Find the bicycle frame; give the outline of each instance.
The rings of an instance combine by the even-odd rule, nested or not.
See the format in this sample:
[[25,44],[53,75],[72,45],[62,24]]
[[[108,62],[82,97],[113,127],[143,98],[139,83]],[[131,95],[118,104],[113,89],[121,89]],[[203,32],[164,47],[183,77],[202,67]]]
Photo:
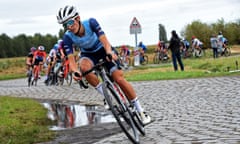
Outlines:
[[37,84],[38,78],[40,71],[40,64],[36,65],[34,67],[34,73],[33,77],[34,75],[34,80],[32,82],[32,86],[35,82],[35,87]]
[[64,65],[64,77],[65,79],[69,71],[69,60],[65,60]]

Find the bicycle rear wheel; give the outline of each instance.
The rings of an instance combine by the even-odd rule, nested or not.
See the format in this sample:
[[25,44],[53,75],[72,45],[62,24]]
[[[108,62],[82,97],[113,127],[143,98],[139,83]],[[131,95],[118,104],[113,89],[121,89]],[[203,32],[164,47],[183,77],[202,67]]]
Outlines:
[[106,82],[104,83],[103,84],[103,92],[106,100],[116,120],[123,131],[129,139],[131,141],[135,144],[139,144],[139,135],[135,125],[133,121],[133,115],[131,111],[126,104],[124,104],[121,100],[121,99],[111,83],[107,82]]

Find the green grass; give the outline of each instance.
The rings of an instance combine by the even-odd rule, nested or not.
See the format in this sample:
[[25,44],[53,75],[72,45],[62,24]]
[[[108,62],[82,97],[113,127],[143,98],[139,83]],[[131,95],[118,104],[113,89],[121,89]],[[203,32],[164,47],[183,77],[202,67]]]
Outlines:
[[205,58],[197,58],[183,59],[183,62],[185,67],[185,71],[174,71],[173,68],[171,61],[167,64],[149,65],[139,66],[132,68],[135,70],[130,71],[126,71],[125,74],[126,79],[130,81],[138,81],[157,80],[178,79],[193,78],[208,77],[225,76],[236,75],[240,75],[240,72],[232,73],[229,72],[229,71],[238,69],[238,65],[236,65],[236,62],[240,64],[240,56],[238,55],[239,56],[227,57],[221,57],[217,59],[209,58],[203,57]]
[[54,132],[49,130],[48,127],[52,122],[46,117],[47,110],[41,106],[39,102],[30,99],[9,97],[1,96],[0,99],[0,143],[3,144],[25,144],[36,143],[46,141],[48,141],[54,138],[55,136]]

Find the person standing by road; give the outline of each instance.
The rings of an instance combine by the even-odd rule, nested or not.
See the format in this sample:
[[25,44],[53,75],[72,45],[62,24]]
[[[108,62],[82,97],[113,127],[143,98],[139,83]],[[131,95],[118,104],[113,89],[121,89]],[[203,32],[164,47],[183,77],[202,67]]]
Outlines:
[[168,48],[171,50],[172,56],[173,66],[175,71],[179,70],[178,69],[177,60],[179,65],[180,65],[181,71],[184,71],[184,66],[181,58],[180,47],[180,43],[181,41],[177,34],[175,30],[174,30],[171,32],[172,36],[170,40],[170,43]]
[[[122,70],[117,68],[117,66],[112,62],[109,59],[117,60],[117,56],[114,52],[113,48],[97,20],[94,18],[90,18],[86,20],[82,21],[78,12],[75,6],[68,6],[60,8],[57,14],[57,19],[59,24],[62,24],[66,31],[63,37],[63,47],[68,57],[70,65],[70,69],[75,73],[79,73],[80,77],[73,76],[75,80],[81,80],[81,72],[85,72],[90,69],[96,64],[97,64],[100,59],[104,59],[109,61],[106,64],[106,65],[113,79],[121,88],[134,105],[141,116],[143,123],[146,124],[151,122],[151,117],[145,113],[135,92],[131,84],[124,78]],[[95,73],[90,73],[85,76],[87,81],[101,94],[103,95],[102,85]],[[81,51],[81,55],[79,63],[80,63],[80,71],[77,67],[74,57],[73,52],[74,54],[73,44],[79,47]]]
[[210,39],[211,47],[213,50],[213,58],[217,58],[218,56],[218,39],[214,33]]

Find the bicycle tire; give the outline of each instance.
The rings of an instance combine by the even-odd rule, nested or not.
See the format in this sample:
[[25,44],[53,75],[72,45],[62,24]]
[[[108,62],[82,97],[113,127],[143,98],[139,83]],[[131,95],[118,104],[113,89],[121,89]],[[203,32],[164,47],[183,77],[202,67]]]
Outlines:
[[55,84],[54,77],[54,72],[50,72],[49,76],[48,77],[46,85],[48,86],[53,85]]
[[34,74],[34,78],[33,83],[36,87],[37,85],[37,84],[39,73],[39,67],[37,67],[35,71],[36,71],[36,74]]
[[143,60],[142,64],[148,64],[148,55],[144,55],[144,62]]
[[31,85],[32,74],[32,70],[30,70],[28,74],[28,87],[32,86]]
[[128,67],[130,67],[132,62],[131,63],[131,59],[132,58],[128,57]]
[[123,92],[119,86],[115,83],[114,84],[115,88],[116,86],[117,91],[119,94],[119,95],[124,97],[125,98],[121,98],[123,99],[127,99],[127,101],[125,100],[123,101],[129,102],[127,104],[127,105],[130,109],[132,114],[133,120],[134,123],[140,133],[141,133],[144,137],[146,133],[145,132],[144,124],[143,123],[140,117],[140,114],[139,114],[134,106],[130,100],[126,97],[125,96]]
[[87,80],[83,77],[81,81],[80,79],[78,82],[81,89],[83,86],[84,89],[88,89],[89,88]]
[[70,86],[72,82],[72,73],[70,72],[68,72],[65,78],[67,85]]
[[155,54],[153,58],[153,63],[155,64],[159,64],[160,60],[159,59],[158,54]]
[[224,52],[224,54],[226,57],[231,55],[231,51],[229,47],[228,46]]
[[63,85],[64,81],[63,70],[62,72],[61,68],[59,68],[55,75],[56,75],[56,85]]
[[[131,141],[135,144],[139,144],[139,135],[135,125],[133,121],[131,112],[127,106],[128,105],[123,104],[119,98],[115,90],[112,86],[107,80],[102,86],[103,86],[103,92],[106,100],[109,105],[111,111],[117,122],[123,131],[129,139]],[[125,121],[122,121],[123,120]]]

